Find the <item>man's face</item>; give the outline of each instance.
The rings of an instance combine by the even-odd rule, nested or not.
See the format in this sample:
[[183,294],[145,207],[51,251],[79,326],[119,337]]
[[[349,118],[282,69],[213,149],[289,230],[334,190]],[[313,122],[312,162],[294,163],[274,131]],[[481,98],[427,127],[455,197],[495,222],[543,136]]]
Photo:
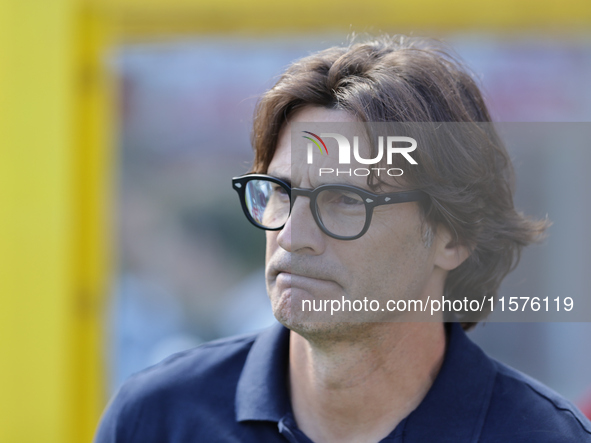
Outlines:
[[[414,202],[380,206],[375,207],[370,227],[362,237],[354,240],[338,240],[323,233],[313,219],[307,197],[298,196],[293,205],[291,214],[284,228],[279,231],[267,231],[266,264],[267,288],[275,315],[280,322],[304,336],[315,332],[342,331],[348,329],[346,325],[337,321],[325,322],[307,322],[296,312],[301,310],[301,300],[358,300],[379,300],[382,307],[390,300],[427,298],[426,294],[443,284],[446,273],[436,265],[437,238],[430,246],[425,244],[418,204]],[[303,157],[292,154],[289,124],[286,124],[280,134],[276,151],[267,171],[268,175],[291,181],[292,187],[312,189],[327,183],[352,185],[369,190],[366,177],[325,175],[319,178],[319,167],[338,169],[338,159],[334,156],[317,156],[312,164],[294,159]],[[293,115],[289,122],[354,122],[353,117],[345,112],[316,107],[306,107]],[[362,321],[371,318],[362,312],[349,314],[347,321]],[[383,192],[393,192],[407,190],[392,180],[392,188]]]

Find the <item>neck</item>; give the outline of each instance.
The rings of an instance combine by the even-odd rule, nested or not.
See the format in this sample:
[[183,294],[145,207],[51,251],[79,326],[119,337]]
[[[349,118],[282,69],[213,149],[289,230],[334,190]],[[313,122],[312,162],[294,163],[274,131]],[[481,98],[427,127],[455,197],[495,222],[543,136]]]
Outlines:
[[349,330],[346,335],[318,333],[317,337],[331,337],[322,339],[306,338],[292,331],[290,338],[289,378],[293,411],[297,423],[301,430],[317,443],[332,441],[378,441],[388,435],[396,425],[418,406],[429,390],[441,366],[445,351],[445,331],[442,323],[368,323],[358,325],[354,331]]

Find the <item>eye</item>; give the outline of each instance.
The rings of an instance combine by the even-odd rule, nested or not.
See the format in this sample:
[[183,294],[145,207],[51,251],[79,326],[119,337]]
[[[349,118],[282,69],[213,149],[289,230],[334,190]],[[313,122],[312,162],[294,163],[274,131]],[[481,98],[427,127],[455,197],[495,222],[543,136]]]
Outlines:
[[287,195],[288,194],[286,189],[282,186],[277,184],[274,184],[273,188],[273,192],[276,193],[283,195]]
[[363,201],[360,200],[359,196],[351,196],[343,194],[340,199],[342,204],[349,205],[363,205]]
[[332,204],[339,205],[347,207],[363,206],[364,202],[359,195],[353,192],[338,190],[340,191],[330,191],[323,195],[324,199],[323,199],[326,203],[330,202]]

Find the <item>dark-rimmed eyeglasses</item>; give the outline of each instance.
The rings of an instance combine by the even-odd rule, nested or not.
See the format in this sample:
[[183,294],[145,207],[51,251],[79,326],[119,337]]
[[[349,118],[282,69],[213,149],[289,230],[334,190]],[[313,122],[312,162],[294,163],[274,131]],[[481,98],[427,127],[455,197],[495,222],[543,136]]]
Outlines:
[[248,220],[257,227],[266,230],[281,230],[285,225],[290,215],[292,206],[298,195],[310,198],[310,209],[314,219],[322,231],[329,236],[341,240],[354,240],[365,234],[370,225],[374,206],[418,201],[430,198],[424,191],[414,190],[383,194],[375,194],[355,186],[340,184],[325,184],[314,189],[292,188],[290,184],[278,178],[262,174],[247,174],[232,179],[233,187],[238,193],[243,210]]

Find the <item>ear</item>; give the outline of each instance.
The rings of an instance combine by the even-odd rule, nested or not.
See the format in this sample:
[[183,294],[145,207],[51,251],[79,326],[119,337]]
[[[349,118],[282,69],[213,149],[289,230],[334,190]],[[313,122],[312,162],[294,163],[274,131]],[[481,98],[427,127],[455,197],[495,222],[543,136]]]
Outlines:
[[450,271],[456,268],[470,256],[471,251],[467,246],[460,243],[452,236],[448,229],[440,225],[437,227],[435,239],[435,256],[434,265],[446,271]]

